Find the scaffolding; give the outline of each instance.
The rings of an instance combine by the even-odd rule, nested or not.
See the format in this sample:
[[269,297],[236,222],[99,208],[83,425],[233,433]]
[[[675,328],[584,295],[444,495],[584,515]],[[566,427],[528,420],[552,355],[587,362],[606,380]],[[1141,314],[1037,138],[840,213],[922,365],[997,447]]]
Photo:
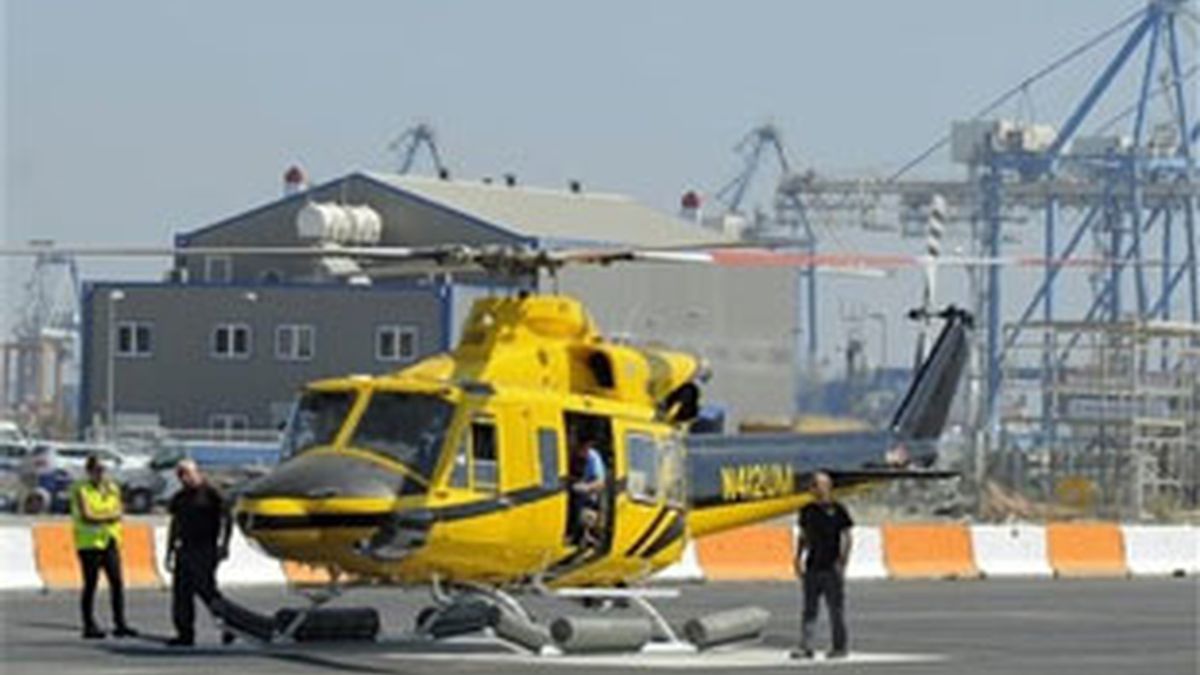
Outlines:
[[1200,338],[1200,324],[1130,320],[1117,322],[1072,321],[1009,323],[1004,330],[1012,345],[1006,364],[1006,391],[998,409],[1003,449],[993,455],[986,469],[987,477],[1031,500],[1074,507],[1090,515],[1131,519],[1171,519],[1200,506],[1200,350],[1194,346]]

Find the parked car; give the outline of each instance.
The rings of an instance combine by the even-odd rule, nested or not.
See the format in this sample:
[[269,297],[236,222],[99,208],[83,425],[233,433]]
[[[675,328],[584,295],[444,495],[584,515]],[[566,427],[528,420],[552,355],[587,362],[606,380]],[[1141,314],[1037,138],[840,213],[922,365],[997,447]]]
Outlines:
[[[124,453],[114,446],[102,444],[41,441],[35,441],[20,470],[22,483],[25,489],[21,504],[21,510],[26,513],[38,513],[46,511],[63,512],[69,509],[67,491],[71,483],[83,476],[87,457],[94,454],[99,456],[116,483],[123,485],[126,476],[133,475],[149,466],[150,458],[143,455]],[[128,493],[124,498],[129,501]]]
[[31,446],[28,439],[16,423],[0,419],[0,472],[7,473],[18,473],[27,460],[31,450]]

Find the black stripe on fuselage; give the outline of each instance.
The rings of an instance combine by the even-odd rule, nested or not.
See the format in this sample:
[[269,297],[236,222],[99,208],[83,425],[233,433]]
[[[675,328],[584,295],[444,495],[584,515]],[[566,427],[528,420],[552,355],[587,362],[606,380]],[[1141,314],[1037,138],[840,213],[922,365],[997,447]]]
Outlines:
[[684,535],[686,522],[683,514],[679,511],[671,509],[670,512],[674,513],[674,517],[667,527],[640,555],[641,558],[647,559],[651,558],[658,553],[672,544],[677,540]]
[[668,512],[666,507],[660,509],[650,524],[634,543],[625,552],[626,557],[632,556],[637,554],[638,550],[642,548],[656,530]]
[[563,492],[562,488],[547,488],[540,485],[507,493],[490,499],[433,509],[420,508],[397,512],[386,511],[358,514],[334,514],[330,513],[280,516],[240,513],[238,519],[243,528],[248,524],[255,530],[280,530],[289,529],[378,527],[388,523],[419,529],[424,529],[436,522],[452,521],[484,515],[508,508],[524,505],[554,496]]

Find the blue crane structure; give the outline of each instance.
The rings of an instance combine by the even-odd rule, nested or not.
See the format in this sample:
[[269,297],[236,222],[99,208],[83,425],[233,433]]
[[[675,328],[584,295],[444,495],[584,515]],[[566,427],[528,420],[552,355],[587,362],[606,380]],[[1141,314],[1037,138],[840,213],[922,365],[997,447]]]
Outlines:
[[[775,124],[768,122],[751,129],[733,148],[742,157],[742,167],[737,174],[714,193],[715,199],[724,205],[729,214],[742,214],[744,204],[757,176],[761,176],[761,167],[773,157],[780,173],[780,181],[793,174],[790,160],[779,129]],[[817,240],[803,200],[792,194],[776,190],[773,196],[774,217],[771,221],[757,218],[745,234],[748,238],[763,237],[788,240],[792,246],[810,254],[816,253]],[[819,323],[816,267],[810,265],[796,272],[797,297],[803,299],[797,309],[797,347],[805,356],[801,379],[815,378],[818,349]]]
[[[1187,0],[1151,0],[1144,8],[1117,25],[1130,28],[1121,46],[1095,77],[1082,100],[1076,104],[1045,148],[995,139],[981,145],[976,182],[983,255],[1001,257],[1004,207],[1014,196],[1042,213],[1044,257],[1043,278],[1006,334],[1001,331],[1002,267],[994,264],[986,269],[986,361],[985,420],[993,436],[998,432],[998,406],[1005,358],[1025,328],[1038,319],[1047,323],[1066,317],[1057,303],[1060,272],[1082,259],[1080,245],[1090,233],[1102,253],[1101,275],[1081,318],[1082,322],[1169,319],[1181,299],[1190,322],[1200,322],[1200,290],[1197,285],[1196,214],[1198,192],[1196,150],[1197,133],[1185,87],[1197,67],[1183,68],[1180,22],[1190,10]],[[1144,57],[1136,102],[1100,128],[1106,134],[1129,118],[1128,136],[1080,136],[1081,127],[1090,120],[1122,71],[1132,67],[1139,52]],[[1077,333],[1061,348],[1048,349],[1044,355],[1047,377],[1079,339]],[[1168,117],[1147,134],[1151,105],[1158,96],[1168,101]],[[1013,184],[1042,187],[1023,195]],[[1160,249],[1156,260],[1149,244],[1156,235]],[[1053,426],[1052,412],[1044,405],[1046,425]],[[1064,244],[1058,244],[1061,233],[1067,233]]]
[[[872,180],[827,178],[811,172],[786,174],[777,186],[777,221],[804,222],[828,210],[863,209],[863,203],[895,200],[902,217],[916,205],[928,206],[938,194],[946,200],[956,221],[969,223],[977,255],[1000,260],[1016,212],[1042,227],[1042,278],[1007,331],[1002,322],[1004,264],[988,264],[973,270],[979,291],[974,306],[982,327],[977,422],[997,442],[1005,358],[1029,327],[1069,318],[1061,304],[1064,269],[1093,269],[1092,296],[1078,318],[1082,323],[1179,319],[1180,306],[1190,322],[1200,322],[1198,302],[1196,209],[1200,188],[1196,152],[1200,131],[1187,87],[1196,75],[1195,51],[1184,52],[1184,22],[1198,19],[1190,0],[1149,0],[1145,6],[1008,89],[885,179]],[[1028,93],[1031,87],[1118,36],[1123,38],[1115,54],[1103,62],[1084,94],[1057,127],[1015,124],[994,118],[1000,107]],[[924,180],[905,177],[911,170],[948,145],[953,159],[969,166],[966,180]],[[1135,82],[1137,98],[1114,116],[1096,121],[1122,92],[1114,83],[1124,74]],[[1078,341],[1077,334],[1044,358],[1062,363]],[[1167,111],[1164,119],[1151,119],[1156,104]],[[1053,426],[1053,416],[1045,405],[1045,424]],[[1094,246],[1090,255],[1082,245],[1090,240]]]

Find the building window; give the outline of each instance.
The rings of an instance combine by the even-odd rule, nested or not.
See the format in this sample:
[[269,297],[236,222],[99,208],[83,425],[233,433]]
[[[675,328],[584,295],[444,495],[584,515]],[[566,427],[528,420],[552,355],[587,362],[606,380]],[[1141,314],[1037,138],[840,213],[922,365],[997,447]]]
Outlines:
[[212,335],[211,353],[213,357],[221,359],[244,359],[249,358],[251,351],[251,332],[250,327],[244,324],[219,324],[214,329]]
[[275,353],[276,359],[284,361],[304,361],[311,360],[315,353],[315,328],[311,325],[286,324],[277,326],[275,336]]
[[116,330],[116,355],[122,357],[147,357],[152,355],[153,351],[152,324],[146,322],[130,321],[118,322]]
[[229,283],[232,279],[232,259],[228,256],[207,256],[205,259],[205,280],[210,283]]
[[417,355],[418,335],[416,327],[401,325],[379,326],[376,331],[376,360],[385,361],[401,362],[414,360]]
[[238,413],[216,413],[209,416],[209,426],[210,430],[225,435],[230,435],[237,432],[243,432],[249,429],[249,419],[246,414]]

